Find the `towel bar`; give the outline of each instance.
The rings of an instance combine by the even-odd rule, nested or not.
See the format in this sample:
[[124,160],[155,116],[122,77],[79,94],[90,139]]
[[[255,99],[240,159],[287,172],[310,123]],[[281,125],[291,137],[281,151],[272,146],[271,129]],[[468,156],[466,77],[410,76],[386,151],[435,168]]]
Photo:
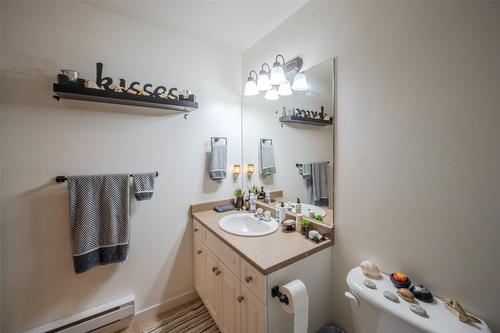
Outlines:
[[[67,179],[67,177],[65,176],[56,176],[55,179],[56,182],[59,183],[65,182]],[[158,171],[157,173],[156,171],[156,177],[160,176],[159,175]],[[132,177],[132,175],[129,176]]]

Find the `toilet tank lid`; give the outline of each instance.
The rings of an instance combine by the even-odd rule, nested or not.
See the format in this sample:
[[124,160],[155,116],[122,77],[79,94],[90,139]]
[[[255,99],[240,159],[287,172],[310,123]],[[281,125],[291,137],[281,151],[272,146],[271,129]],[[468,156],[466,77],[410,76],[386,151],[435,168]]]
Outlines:
[[363,282],[366,278],[359,266],[352,269],[347,276],[346,281],[350,292],[369,303],[378,309],[389,313],[401,319],[411,325],[424,331],[440,333],[446,332],[463,333],[473,332],[478,333],[482,332],[491,333],[491,331],[485,322],[481,318],[482,324],[471,324],[462,322],[444,306],[443,301],[436,297],[432,303],[427,303],[417,300],[417,303],[425,309],[428,315],[427,317],[422,317],[412,312],[409,307],[409,303],[403,300],[398,295],[399,303],[395,303],[385,298],[382,293],[387,290],[396,293],[397,289],[391,283],[389,276],[383,273],[380,279],[368,279],[377,285],[377,289],[371,289],[365,286]]

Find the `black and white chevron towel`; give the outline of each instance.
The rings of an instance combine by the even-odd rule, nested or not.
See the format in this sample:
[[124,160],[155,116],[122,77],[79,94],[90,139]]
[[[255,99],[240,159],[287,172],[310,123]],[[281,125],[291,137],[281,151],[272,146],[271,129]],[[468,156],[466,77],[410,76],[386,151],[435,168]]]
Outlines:
[[152,198],[154,189],[154,184],[156,176],[156,172],[146,172],[144,173],[140,173],[132,174],[134,195],[137,201],[149,200]]
[[81,273],[99,265],[124,261],[127,256],[129,246],[130,230],[129,215],[130,203],[129,174],[111,174],[107,175],[93,175],[67,176],[69,199],[69,215],[74,267],[76,273]]

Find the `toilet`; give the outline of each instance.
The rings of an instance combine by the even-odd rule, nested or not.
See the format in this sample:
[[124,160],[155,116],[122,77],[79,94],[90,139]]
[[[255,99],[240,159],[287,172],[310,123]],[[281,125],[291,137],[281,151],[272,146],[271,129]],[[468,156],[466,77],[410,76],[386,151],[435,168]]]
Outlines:
[[351,301],[355,331],[354,333],[420,333],[424,332],[445,333],[491,333],[490,329],[482,319],[482,324],[471,324],[462,322],[444,306],[443,301],[435,297],[431,304],[416,300],[418,304],[426,310],[427,316],[423,317],[411,311],[408,303],[399,297],[397,304],[384,297],[383,293],[387,290],[396,294],[397,289],[392,284],[388,276],[384,274],[378,279],[368,279],[376,284],[376,289],[371,289],[365,286],[363,282],[366,278],[359,266],[352,269],[348,274],[346,280],[348,288],[345,294]]

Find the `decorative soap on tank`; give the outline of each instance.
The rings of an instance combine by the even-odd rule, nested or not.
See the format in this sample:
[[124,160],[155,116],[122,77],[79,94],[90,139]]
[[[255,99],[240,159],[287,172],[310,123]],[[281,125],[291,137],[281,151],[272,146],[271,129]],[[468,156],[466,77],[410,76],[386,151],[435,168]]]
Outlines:
[[399,290],[398,288],[397,294],[404,300],[410,303],[414,303],[415,301],[415,297],[411,291],[409,289],[405,288],[400,288]]
[[422,301],[425,302],[429,303],[433,302],[433,294],[426,288],[422,285],[421,284],[419,285],[415,285],[410,288],[410,290],[417,299]]
[[409,288],[411,284],[411,280],[409,278],[405,273],[399,272],[395,272],[390,274],[390,279],[393,284],[396,288]]
[[373,278],[379,278],[380,276],[380,271],[377,265],[369,261],[362,261],[360,265],[362,271],[364,275]]

